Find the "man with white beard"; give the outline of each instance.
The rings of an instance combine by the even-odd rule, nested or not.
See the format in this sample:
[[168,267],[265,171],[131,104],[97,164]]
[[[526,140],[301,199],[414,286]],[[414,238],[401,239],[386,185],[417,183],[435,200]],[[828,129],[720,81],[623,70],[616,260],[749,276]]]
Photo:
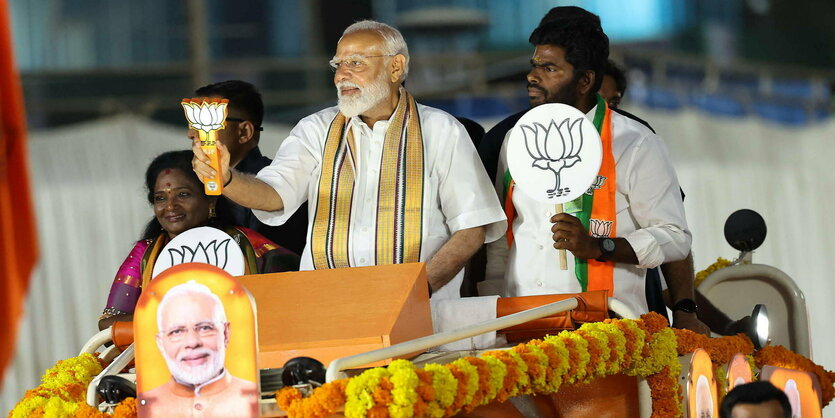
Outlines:
[[[301,270],[335,268],[416,262],[424,262],[434,299],[459,298],[463,265],[480,246],[501,236],[506,226],[503,210],[464,127],[453,117],[443,111],[418,104],[402,85],[408,74],[409,50],[400,32],[390,26],[372,21],[362,21],[349,26],[338,43],[331,65],[337,90],[338,106],[325,109],[301,120],[282,144],[272,164],[252,178],[228,167],[228,155],[220,143],[221,171],[224,177],[223,195],[248,208],[265,224],[281,225],[306,201],[310,214],[305,248],[301,262]],[[193,166],[200,179],[214,174],[208,159],[195,141]]]
[[226,348],[230,340],[230,326],[221,301],[207,286],[190,281],[171,288],[163,297],[157,309],[158,333],[156,337],[158,347],[168,367],[172,379],[157,388],[139,394],[139,401],[142,406],[142,416],[164,416],[251,417],[258,416],[258,393],[256,384],[233,376],[224,368]]

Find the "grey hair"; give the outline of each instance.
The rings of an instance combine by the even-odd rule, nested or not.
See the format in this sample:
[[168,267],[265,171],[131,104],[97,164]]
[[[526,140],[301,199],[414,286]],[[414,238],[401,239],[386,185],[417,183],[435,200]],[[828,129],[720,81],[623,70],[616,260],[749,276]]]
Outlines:
[[219,297],[212,292],[210,288],[191,279],[190,281],[173,287],[166,292],[159,304],[157,310],[157,323],[159,332],[163,332],[162,313],[170,302],[180,296],[189,295],[198,295],[207,297],[215,303],[212,318],[214,322],[223,324],[227,322],[227,319],[223,305]]
[[362,20],[347,27],[342,34],[343,37],[349,34],[361,31],[373,31],[382,37],[384,41],[383,48],[383,54],[392,56],[397,55],[403,55],[406,61],[401,81],[405,80],[409,71],[409,65],[410,59],[407,45],[401,33],[393,27],[383,23],[371,20]]

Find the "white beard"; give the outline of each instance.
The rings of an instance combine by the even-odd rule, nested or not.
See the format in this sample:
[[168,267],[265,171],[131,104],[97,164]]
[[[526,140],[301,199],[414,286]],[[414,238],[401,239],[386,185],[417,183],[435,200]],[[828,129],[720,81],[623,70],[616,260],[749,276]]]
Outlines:
[[199,366],[192,367],[181,364],[179,360],[185,355],[180,356],[181,358],[176,360],[170,358],[164,354],[163,356],[167,364],[170,373],[177,381],[197,386],[205,383],[218,375],[224,367],[225,355],[225,347],[222,343],[217,351],[201,348],[191,351],[189,355],[204,353],[209,353],[209,362]]
[[[360,115],[374,107],[389,96],[389,87],[386,81],[386,74],[381,72],[381,76],[364,88],[355,83],[344,81],[336,84],[338,99],[338,106],[342,114],[348,118]],[[343,96],[340,89],[344,87],[356,88],[360,91],[351,96]]]

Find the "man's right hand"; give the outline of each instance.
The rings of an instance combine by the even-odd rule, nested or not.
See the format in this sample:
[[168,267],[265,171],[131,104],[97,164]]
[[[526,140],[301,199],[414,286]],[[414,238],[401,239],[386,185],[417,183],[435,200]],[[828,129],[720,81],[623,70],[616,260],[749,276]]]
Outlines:
[[[194,157],[192,163],[193,169],[201,182],[205,183],[207,178],[213,178],[217,175],[215,169],[211,166],[211,162],[209,158],[203,151],[201,147],[199,138],[194,138],[192,142],[192,149],[194,153]],[[230,171],[230,155],[226,147],[220,141],[216,141],[218,154],[219,152],[220,171],[223,173],[222,184],[226,185],[232,175]]]

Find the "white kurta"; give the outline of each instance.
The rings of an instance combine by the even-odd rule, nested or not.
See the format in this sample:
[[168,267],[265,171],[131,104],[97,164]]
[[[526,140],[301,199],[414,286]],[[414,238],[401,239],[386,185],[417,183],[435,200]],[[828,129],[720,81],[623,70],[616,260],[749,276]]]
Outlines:
[[[637,121],[612,111],[613,151],[616,167],[616,187],[617,236],[627,239],[637,256],[639,265],[616,263],[614,271],[614,297],[622,301],[639,314],[648,312],[645,294],[645,269],[685,258],[690,251],[691,235],[688,230],[678,181],[662,139]],[[560,270],[557,251],[553,246],[550,218],[555,214],[554,205],[544,204],[530,198],[517,188],[512,195],[517,216],[513,223],[514,243],[509,250],[505,238],[488,245],[487,280],[479,284],[480,295],[497,294],[505,296],[520,296],[580,292],[581,288],[574,271],[574,256],[567,250],[568,270]],[[503,174],[507,166],[506,150],[507,134],[499,156],[496,190],[503,196]],[[595,108],[585,115],[591,121],[594,116]]]
[[[491,242],[502,236],[506,228],[505,215],[494,190],[466,130],[454,117],[440,110],[418,104],[425,154],[425,169],[429,171],[428,182],[424,199],[424,229],[420,261],[427,261],[458,230],[487,225],[485,242]],[[301,270],[313,270],[313,261],[310,249],[311,228],[316,212],[316,198],[324,146],[329,126],[338,111],[338,107],[331,107],[304,118],[295,126],[279,149],[273,162],[258,173],[257,178],[272,186],[282,198],[285,207],[281,210],[272,212],[253,210],[254,214],[263,222],[270,225],[281,225],[303,204],[308,201],[309,217],[306,246],[301,259]],[[375,234],[379,173],[385,136],[390,121],[378,121],[371,129],[358,118],[352,118],[348,123],[353,132],[358,157],[349,238],[349,261],[352,266],[374,266],[375,254]],[[458,297],[463,275],[461,271],[453,280],[433,295],[434,299]]]

